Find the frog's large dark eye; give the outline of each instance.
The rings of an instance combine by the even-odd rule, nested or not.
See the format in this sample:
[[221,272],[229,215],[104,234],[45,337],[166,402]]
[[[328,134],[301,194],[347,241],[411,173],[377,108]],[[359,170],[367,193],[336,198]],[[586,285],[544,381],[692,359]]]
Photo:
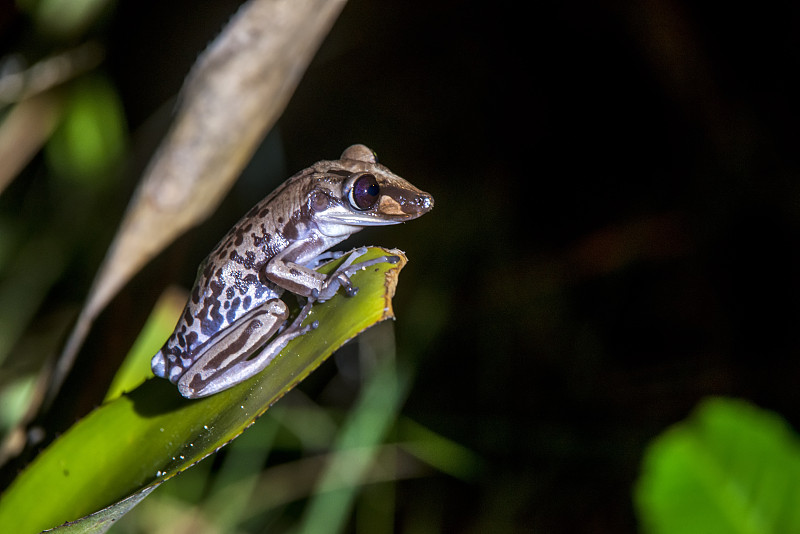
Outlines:
[[361,210],[368,210],[374,206],[378,199],[380,191],[380,187],[375,177],[371,174],[363,174],[354,181],[349,193],[349,202],[354,209]]

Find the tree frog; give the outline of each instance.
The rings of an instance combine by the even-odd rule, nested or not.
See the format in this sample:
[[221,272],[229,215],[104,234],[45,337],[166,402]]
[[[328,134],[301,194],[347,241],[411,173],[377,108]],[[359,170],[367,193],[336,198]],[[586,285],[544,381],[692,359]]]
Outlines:
[[[375,154],[366,146],[358,144],[345,149],[339,160],[319,162],[291,177],[253,208],[229,231],[201,264],[189,299],[172,335],[150,361],[153,373],[176,384],[184,398],[201,398],[226,389],[262,371],[291,340],[318,326],[316,322],[301,327],[314,302],[329,300],[341,287],[349,297],[357,293],[349,279],[357,270],[381,262],[396,262],[398,257],[388,256],[352,265],[367,249],[357,249],[329,276],[313,270],[324,260],[342,255],[326,251],[364,227],[395,224],[414,219],[430,211],[434,203],[431,195],[418,189],[377,162]],[[280,298],[284,291],[307,298],[297,317],[290,321],[288,307]]]

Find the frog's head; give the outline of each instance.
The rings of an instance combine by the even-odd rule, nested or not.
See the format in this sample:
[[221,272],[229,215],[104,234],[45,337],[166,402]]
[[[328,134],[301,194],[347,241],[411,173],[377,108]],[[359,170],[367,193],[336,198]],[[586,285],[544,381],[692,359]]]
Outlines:
[[355,232],[362,227],[396,224],[417,218],[431,210],[434,204],[433,197],[379,164],[373,151],[363,145],[357,144],[346,149],[339,160],[319,162],[313,186],[309,192],[307,205],[318,228],[328,235],[338,235]]

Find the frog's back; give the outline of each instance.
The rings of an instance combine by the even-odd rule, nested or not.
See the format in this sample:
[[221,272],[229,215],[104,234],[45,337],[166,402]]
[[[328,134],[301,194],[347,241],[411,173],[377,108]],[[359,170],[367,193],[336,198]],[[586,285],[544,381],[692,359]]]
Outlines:
[[271,282],[263,278],[263,268],[272,258],[289,244],[282,231],[288,214],[299,209],[303,193],[293,186],[299,180],[307,178],[308,169],[291,178],[254,206],[222,239],[199,267],[190,297],[174,331],[154,360],[161,356],[165,365],[154,370],[158,376],[164,377],[167,371],[178,366],[184,369],[191,365],[193,353],[220,332],[232,324],[249,310],[281,295],[282,290]]

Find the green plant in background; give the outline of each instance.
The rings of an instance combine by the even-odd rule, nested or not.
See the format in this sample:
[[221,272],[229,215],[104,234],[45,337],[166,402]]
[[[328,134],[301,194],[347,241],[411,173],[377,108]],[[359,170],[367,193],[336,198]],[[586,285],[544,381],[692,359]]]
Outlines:
[[775,414],[758,408],[742,400],[712,398],[701,403],[689,419],[672,427],[653,441],[647,450],[643,461],[642,472],[634,493],[636,507],[643,532],[650,534],[782,534],[800,532],[800,440],[785,421]]
[[51,168],[63,178],[90,187],[107,186],[106,179],[121,160],[127,144],[127,133],[122,106],[116,91],[111,84],[103,75],[89,75],[75,81],[68,89],[61,121],[44,149]]

